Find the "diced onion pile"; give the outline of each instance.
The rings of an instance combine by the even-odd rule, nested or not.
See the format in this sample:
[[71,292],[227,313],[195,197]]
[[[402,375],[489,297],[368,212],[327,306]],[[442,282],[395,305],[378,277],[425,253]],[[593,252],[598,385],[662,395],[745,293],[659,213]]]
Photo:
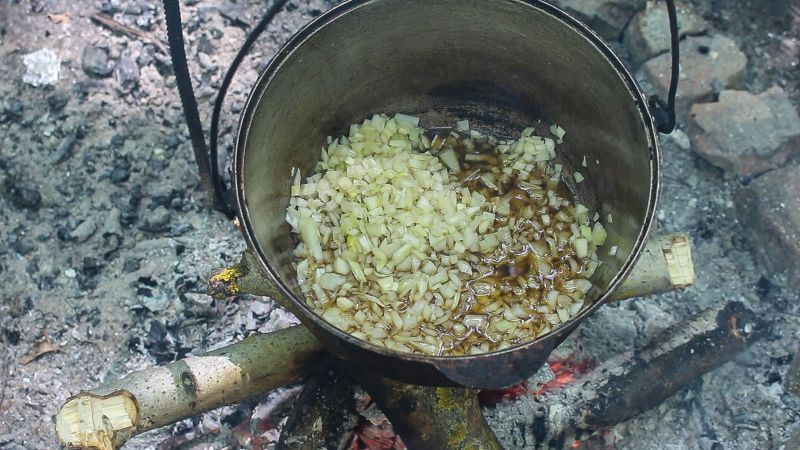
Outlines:
[[[329,140],[313,173],[304,182],[296,169],[286,219],[299,239],[295,251],[298,281],[309,305],[328,322],[362,340],[394,350],[435,355],[475,354],[501,349],[534,339],[567,321],[584,306],[584,295],[593,287],[588,278],[598,266],[596,249],[605,242],[606,232],[601,224],[590,221],[588,208],[570,199],[560,182],[562,166],[554,163],[556,140],[535,136],[533,127],[524,130],[517,141],[499,141],[470,129],[468,121],[459,122],[454,132],[428,136],[414,117],[398,114],[391,118],[382,114],[350,127],[349,135]],[[565,130],[555,126],[550,131],[560,143]]]

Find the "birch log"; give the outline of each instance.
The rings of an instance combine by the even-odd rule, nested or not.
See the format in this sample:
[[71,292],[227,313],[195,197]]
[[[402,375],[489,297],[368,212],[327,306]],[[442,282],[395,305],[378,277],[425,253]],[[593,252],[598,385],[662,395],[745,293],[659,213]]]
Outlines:
[[294,326],[277,332],[253,335],[235,344],[197,356],[192,356],[168,365],[139,371],[89,391],[83,391],[66,401],[56,417],[56,431],[62,444],[71,448],[96,448],[100,450],[112,450],[118,448],[131,436],[152,429],[171,424],[179,420],[214,408],[239,402],[244,399],[299,380],[319,361],[324,360],[324,353],[318,341],[302,326]]

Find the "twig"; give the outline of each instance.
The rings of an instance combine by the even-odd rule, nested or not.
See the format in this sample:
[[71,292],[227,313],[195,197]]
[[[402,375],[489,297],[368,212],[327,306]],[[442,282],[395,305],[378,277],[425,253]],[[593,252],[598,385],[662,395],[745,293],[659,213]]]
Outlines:
[[127,35],[131,37],[137,38],[150,43],[156,47],[162,54],[169,55],[168,51],[160,41],[146,33],[138,29],[128,26],[117,21],[111,17],[102,13],[94,13],[89,16],[91,20],[112,31]]

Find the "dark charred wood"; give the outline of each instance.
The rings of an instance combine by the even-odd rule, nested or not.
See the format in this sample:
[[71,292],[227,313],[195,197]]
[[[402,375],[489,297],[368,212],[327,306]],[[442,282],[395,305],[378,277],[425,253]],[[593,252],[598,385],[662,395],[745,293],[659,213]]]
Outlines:
[[767,326],[739,302],[727,303],[721,310],[712,310],[702,315],[687,326],[682,326],[654,340],[654,344],[649,346],[636,356],[635,361],[624,374],[612,378],[597,392],[597,396],[582,418],[582,425],[593,428],[611,426],[625,421],[660,404],[700,376],[731,360],[738,354],[748,348],[751,343],[764,335]]
[[277,450],[331,449],[341,448],[343,441],[357,424],[359,418],[355,403],[355,386],[352,380],[344,374],[337,364],[331,361],[325,370],[309,378],[301,394],[297,400],[282,431],[281,437],[275,448]]
[[730,302],[703,312],[687,323],[679,324],[658,335],[640,350],[627,352],[605,361],[577,382],[551,394],[540,397],[538,401],[545,406],[543,413],[546,428],[537,433],[537,440],[542,443],[555,441],[568,442],[589,436],[594,432],[626,421],[658,405],[705,374],[729,361],[767,333],[768,325],[740,302]]
[[360,370],[353,371],[353,376],[370,395],[391,423],[395,431],[410,450],[440,449],[466,450],[471,449],[502,450],[502,447],[483,416],[477,397],[477,390],[463,388],[418,386],[403,383]]

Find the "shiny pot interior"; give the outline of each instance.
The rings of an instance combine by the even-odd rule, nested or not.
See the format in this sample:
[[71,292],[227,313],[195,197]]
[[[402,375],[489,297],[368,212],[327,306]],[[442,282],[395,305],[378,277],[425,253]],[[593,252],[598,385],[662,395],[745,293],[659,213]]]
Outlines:
[[[650,228],[658,192],[660,157],[654,129],[645,101],[630,74],[596,35],[556,8],[540,1],[488,0],[465,2],[461,0],[352,0],[333,9],[306,26],[275,56],[254,87],[242,116],[236,150],[235,174],[238,204],[245,237],[268,274],[301,319],[336,356],[405,381],[434,385],[457,384],[487,388],[509,385],[530,376],[565,337],[610,294],[629,271]],[[595,303],[553,333],[523,345],[479,356],[433,357],[398,353],[364,343],[327,324],[307,307],[298,288],[291,257],[294,242],[284,218],[289,199],[291,169],[296,166],[307,175],[318,159],[327,136],[346,134],[348,125],[378,113],[418,115],[423,127],[454,126],[456,119],[469,119],[474,128],[500,136],[512,136],[540,120],[561,125],[568,132],[556,161],[585,175],[585,182],[573,185],[582,201],[599,213],[609,234],[606,247],[619,246],[615,257],[599,250],[603,263],[593,276]],[[589,167],[580,167],[585,156]],[[613,222],[604,219],[611,213]]]

